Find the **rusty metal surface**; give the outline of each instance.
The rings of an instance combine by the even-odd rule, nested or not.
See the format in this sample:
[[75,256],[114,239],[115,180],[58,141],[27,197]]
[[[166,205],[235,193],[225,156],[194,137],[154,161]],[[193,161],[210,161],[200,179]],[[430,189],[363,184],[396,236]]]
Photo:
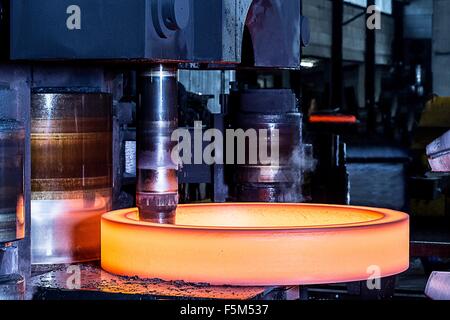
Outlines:
[[[44,272],[33,277],[30,284],[36,292],[44,290],[53,290],[58,292],[58,296],[63,297],[65,293],[72,292],[78,292],[77,297],[82,297],[84,292],[87,295],[97,293],[100,297],[103,295],[115,295],[125,299],[133,297],[141,299],[210,299],[219,300],[226,299],[241,300],[258,299],[273,291],[276,288],[258,287],[250,287],[212,286],[202,283],[198,284],[186,283],[181,281],[169,282],[158,279],[152,279],[148,280],[135,277],[123,277],[112,275],[95,265],[80,264],[73,266],[59,266],[48,272],[48,269],[35,269],[35,273]],[[77,286],[74,277],[76,270],[80,271],[81,286],[77,289],[69,289]]]
[[[246,55],[254,55],[254,62],[250,66],[300,69],[301,45],[307,44],[309,38],[307,20],[301,18],[301,1],[293,0],[264,0],[170,1],[154,0],[119,2],[114,5],[105,5],[104,0],[79,0],[84,12],[92,12],[83,19],[84,29],[94,25],[96,32],[74,34],[72,30],[59,28],[54,24],[47,22],[56,20],[60,11],[66,8],[59,0],[40,0],[39,5],[23,0],[16,0],[11,6],[11,23],[12,27],[11,44],[11,55],[13,59],[27,60],[31,59],[58,60],[69,59],[102,61],[107,60],[142,62],[178,62],[211,63],[225,66],[229,64],[239,64]],[[248,47],[250,52],[243,50],[243,46]],[[175,20],[173,13],[178,12]]]

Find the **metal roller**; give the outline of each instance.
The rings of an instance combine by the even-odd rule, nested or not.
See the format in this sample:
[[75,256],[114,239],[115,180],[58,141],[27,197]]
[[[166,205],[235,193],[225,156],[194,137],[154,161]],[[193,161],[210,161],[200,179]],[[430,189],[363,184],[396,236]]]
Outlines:
[[25,129],[19,122],[11,120],[1,120],[0,123],[0,243],[4,243],[16,241],[24,238],[25,219],[23,193],[23,167],[25,136]]
[[53,264],[78,262],[98,259],[100,254],[100,215],[111,209],[112,189],[112,103],[111,95],[98,93],[34,93],[32,97],[32,205],[32,263],[37,264]]
[[139,122],[137,136],[137,205],[140,210],[140,219],[148,221],[163,223],[172,223],[178,202],[178,179],[177,174],[178,166],[172,161],[171,154],[176,142],[171,141],[172,132],[178,128],[177,93],[177,68],[160,65],[141,73],[139,81],[139,103],[138,116]]
[[[246,164],[237,164],[234,169],[235,197],[237,201],[244,202],[302,202],[302,158],[303,154],[302,141],[302,116],[297,110],[296,98],[291,90],[277,89],[270,89],[266,90],[249,90],[234,94],[231,101],[238,106],[239,111],[235,114],[233,125],[236,129],[248,130],[253,129],[257,131],[267,130],[267,144],[270,150],[273,143],[279,147],[279,164],[267,164],[258,159],[258,163],[252,164],[246,159]],[[246,144],[247,158],[251,147],[247,139]],[[258,135],[258,149],[262,137]],[[278,131],[278,138],[273,134]]]

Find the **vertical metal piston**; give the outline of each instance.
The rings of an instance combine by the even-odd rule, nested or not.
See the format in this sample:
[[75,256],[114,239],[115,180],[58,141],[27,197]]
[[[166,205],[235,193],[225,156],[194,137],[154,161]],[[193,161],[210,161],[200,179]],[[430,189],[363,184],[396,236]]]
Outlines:
[[137,205],[140,210],[140,219],[142,220],[160,223],[174,223],[175,213],[178,202],[178,179],[177,175],[178,167],[172,160],[172,151],[176,144],[171,139],[172,133],[178,128],[177,95],[177,70],[175,66],[158,65],[150,68],[140,74],[139,85],[139,97],[137,147],[137,190],[136,199]]

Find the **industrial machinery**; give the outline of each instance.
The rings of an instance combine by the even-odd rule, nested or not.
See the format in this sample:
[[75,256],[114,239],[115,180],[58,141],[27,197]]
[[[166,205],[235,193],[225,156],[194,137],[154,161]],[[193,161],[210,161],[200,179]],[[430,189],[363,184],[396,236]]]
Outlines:
[[[267,130],[267,136],[259,136],[257,140],[258,150],[260,152],[261,139],[268,139],[270,148],[275,144],[279,151],[277,163],[268,162],[264,163],[263,159],[259,159],[253,164],[246,160],[244,164],[237,164],[233,168],[235,173],[232,182],[235,200],[241,202],[286,202],[297,203],[302,201],[302,162],[303,156],[302,133],[302,117],[298,110],[296,95],[290,90],[284,89],[269,89],[263,90],[249,90],[232,94],[230,101],[233,107],[238,106],[237,110],[232,116],[232,124],[234,128],[246,131],[250,129],[261,130]],[[246,147],[248,151],[253,147],[249,141]],[[276,137],[272,134],[275,130],[279,133]],[[262,150],[268,153],[270,150]]]
[[177,71],[175,67],[167,67],[160,65],[141,73],[139,81],[140,103],[138,108],[137,165],[137,182],[136,199],[137,205],[140,209],[140,218],[143,220],[165,222],[173,221],[178,201],[178,166],[172,160],[172,151],[176,143],[172,139],[172,134],[178,127],[177,88]]
[[[1,205],[0,212],[0,288],[3,273],[20,274],[30,279],[30,262],[36,274],[43,268],[64,273],[59,265],[92,262],[96,280],[105,272],[97,265],[102,246],[102,265],[106,271],[125,276],[161,277],[165,280],[202,281],[202,272],[211,275],[203,280],[216,285],[285,285],[366,280],[371,261],[384,269],[380,276],[392,276],[407,269],[409,240],[407,215],[387,210],[297,205],[311,199],[306,189],[306,173],[312,170],[311,146],[305,144],[300,95],[288,85],[260,84],[262,75],[299,74],[301,62],[301,48],[309,43],[309,20],[302,15],[302,2],[297,0],[228,0],[206,1],[184,0],[15,0],[2,2],[2,25],[11,28],[0,41],[10,48],[9,58],[0,64],[0,80],[15,96],[6,96],[0,103],[20,107],[25,117],[0,118]],[[205,244],[228,232],[233,233],[232,244],[248,241],[234,256],[229,244],[223,251],[233,259],[232,267],[241,263],[236,254],[244,252],[268,234],[273,237],[272,255],[289,246],[289,240],[298,244],[311,235],[311,246],[298,246],[305,255],[313,247],[330,254],[336,247],[328,244],[336,240],[346,246],[340,253],[358,252],[356,259],[340,266],[340,273],[334,276],[324,270],[336,257],[327,255],[321,272],[314,274],[314,265],[305,266],[309,279],[293,276],[302,258],[293,259],[286,276],[270,278],[270,270],[253,278],[238,268],[231,278],[218,278],[224,258],[217,260],[209,271],[180,258],[187,272],[176,274],[179,265],[163,261],[166,251],[177,254],[170,245],[181,241],[192,253],[212,248]],[[197,72],[201,70],[219,70],[223,88],[215,112],[205,110],[210,98],[187,92],[178,79],[179,72]],[[177,144],[188,140],[194,143],[177,156],[209,154],[224,162],[187,164],[178,162],[174,154]],[[346,177],[341,159],[346,147],[335,140],[327,159],[337,166],[344,185],[340,201],[346,205]],[[179,196],[190,185],[195,185],[200,194],[195,200],[218,202],[245,202],[250,204],[219,204],[207,206],[178,205],[191,200]],[[160,254],[161,264],[144,271],[151,249]],[[279,152],[276,161],[253,160],[250,152],[274,158],[273,145]],[[4,271],[12,256],[17,257],[17,272]],[[38,277],[31,284],[37,291],[49,283]],[[243,139],[228,135],[230,129],[245,134]],[[225,72],[233,72],[235,81],[225,82]],[[5,255],[24,237],[14,255]],[[178,129],[184,129],[189,134],[173,138]],[[209,259],[225,244],[219,241]],[[376,251],[376,259],[370,259],[366,250]],[[228,145],[236,140],[242,142],[229,150]],[[254,255],[262,263],[271,258]],[[286,250],[283,254],[288,258],[294,251]],[[203,242],[203,249],[195,247],[198,241]],[[292,203],[283,207],[273,203]],[[246,134],[255,131],[256,139]],[[323,232],[331,238],[324,242]],[[257,253],[265,249],[260,243]],[[147,228],[154,231],[147,237]]]
[[[28,223],[26,210],[27,204],[24,182],[26,174],[25,164],[26,138],[26,129],[25,125],[27,118],[23,116],[23,110],[15,93],[9,86],[3,84],[0,88],[0,106],[1,110],[0,129],[0,299],[23,299],[25,291],[25,279],[19,264],[19,244],[27,246],[26,229]],[[23,258],[27,259],[27,254]]]
[[31,185],[32,197],[31,205],[32,215],[32,264],[56,264],[95,260],[99,258],[100,234],[100,216],[111,209],[112,196],[112,103],[110,95],[98,93],[50,92],[45,89],[40,89],[32,93],[31,102],[31,145],[32,167]]
[[0,201],[1,205],[1,235],[0,242],[4,243],[14,241],[21,239],[25,236],[25,232],[24,225],[25,225],[23,191],[23,160],[24,152],[23,148],[25,137],[25,132],[23,127],[18,122],[5,120],[0,123],[0,144],[2,152],[1,155],[1,174],[3,183]]

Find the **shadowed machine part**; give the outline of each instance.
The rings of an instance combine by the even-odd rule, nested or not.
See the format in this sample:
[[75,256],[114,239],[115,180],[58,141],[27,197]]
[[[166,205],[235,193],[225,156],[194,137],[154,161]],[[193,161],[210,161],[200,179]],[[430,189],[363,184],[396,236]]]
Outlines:
[[0,120],[0,300],[18,300],[24,298],[25,286],[25,280],[19,273],[19,264],[18,249],[15,242],[25,238],[25,216],[24,193],[24,163],[25,129],[22,123],[14,120]]
[[171,142],[171,135],[178,127],[177,96],[177,68],[170,66],[157,65],[141,73],[139,81],[139,97],[137,144],[137,192],[136,199],[137,205],[140,209],[140,218],[147,221],[169,223],[173,221],[178,201],[178,179],[177,175],[178,167],[172,160],[171,154],[176,142]]
[[[233,121],[235,129],[241,129],[245,131],[252,129],[256,130],[257,142],[252,144],[249,138],[246,142],[246,159],[245,164],[238,163],[234,168],[235,196],[238,202],[302,202],[301,188],[302,184],[302,128],[302,115],[298,112],[295,94],[291,90],[281,89],[267,89],[265,90],[249,90],[233,95],[231,103],[239,106],[239,110],[235,116]],[[249,155],[252,151],[258,155],[257,163],[250,161]],[[266,139],[267,151],[261,153],[261,139]],[[276,161],[267,163],[260,155],[267,155],[268,159]],[[272,152],[278,148],[278,159],[274,159]],[[261,130],[266,130],[267,135],[260,135]]]
[[25,219],[23,193],[23,171],[25,135],[25,129],[19,122],[2,120],[0,123],[0,213],[0,244],[19,240],[24,238],[25,228]]
[[33,93],[32,98],[32,220],[32,263],[37,264],[56,264],[95,260],[99,258],[100,250],[100,215],[111,209],[112,185],[112,124],[112,103],[110,95],[98,93]]

